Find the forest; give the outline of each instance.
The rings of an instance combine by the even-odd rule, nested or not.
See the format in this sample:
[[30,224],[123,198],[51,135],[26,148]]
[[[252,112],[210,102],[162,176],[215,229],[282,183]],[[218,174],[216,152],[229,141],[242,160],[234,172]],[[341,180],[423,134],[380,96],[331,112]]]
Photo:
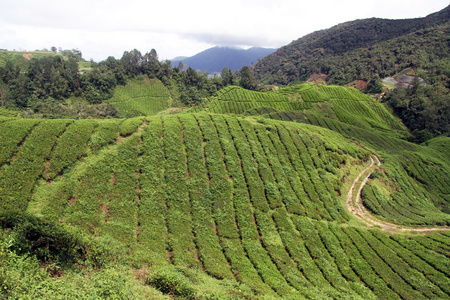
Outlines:
[[[184,71],[182,67],[172,67],[170,61],[159,61],[157,53],[154,49],[143,55],[136,49],[129,51],[125,51],[119,60],[111,56],[99,63],[91,62],[89,70],[80,73],[76,57],[72,55],[68,56],[57,55],[33,58],[27,63],[15,63],[8,59],[0,69],[0,105],[23,109],[29,109],[35,113],[48,111],[57,104],[66,104],[66,99],[73,98],[78,98],[90,105],[101,104],[112,97],[114,90],[117,86],[124,85],[132,79],[138,76],[146,76],[159,79],[166,86],[181,105],[191,106],[212,95],[223,87],[234,83],[237,84],[241,83],[245,88],[253,88],[254,84],[248,66],[243,67],[243,77],[240,76],[241,72],[233,74],[230,69],[225,68],[213,78],[208,78],[208,74],[203,74],[190,68]],[[97,107],[97,117],[104,116],[119,117],[112,107]],[[62,50],[62,54],[73,53],[69,50]]]

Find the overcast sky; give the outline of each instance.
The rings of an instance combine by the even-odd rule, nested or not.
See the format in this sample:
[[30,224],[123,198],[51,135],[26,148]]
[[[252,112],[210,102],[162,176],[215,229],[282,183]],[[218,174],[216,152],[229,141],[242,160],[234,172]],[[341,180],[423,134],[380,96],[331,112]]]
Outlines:
[[171,59],[177,56],[191,56],[215,45],[224,46],[249,47],[256,46],[278,48],[316,30],[325,29],[346,21],[374,17],[395,19],[424,17],[429,14],[441,10],[449,4],[448,0],[310,0],[189,0],[76,0],[1,0],[0,23],[0,49],[23,50],[49,49],[53,46],[69,49],[77,48],[81,50],[85,59],[103,60],[110,56],[120,58],[124,52],[136,48],[144,54],[154,48],[161,59]]

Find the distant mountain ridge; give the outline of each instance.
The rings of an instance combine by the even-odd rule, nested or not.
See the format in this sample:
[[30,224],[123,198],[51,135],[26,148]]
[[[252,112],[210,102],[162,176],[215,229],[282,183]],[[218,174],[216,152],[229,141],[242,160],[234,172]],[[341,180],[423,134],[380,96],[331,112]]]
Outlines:
[[287,45],[280,48],[272,54],[265,57],[258,62],[255,67],[255,72],[258,78],[267,83],[287,84],[296,80],[304,80],[313,73],[328,73],[333,72],[331,68],[318,67],[318,61],[359,49],[370,47],[384,41],[391,40],[418,31],[447,23],[450,19],[450,6],[447,6],[445,9],[422,18],[392,20],[375,18],[355,20],[336,25],[328,29],[317,31],[300,38]]
[[241,48],[222,47],[216,46],[217,47],[210,48],[195,55],[184,59],[176,59],[172,60],[172,65],[176,66],[182,61],[186,68],[190,67],[196,70],[206,71],[210,73],[221,72],[225,66],[233,71],[235,71],[246,65],[256,64],[258,59],[260,59],[274,52],[276,49],[256,47],[250,48],[246,50]]

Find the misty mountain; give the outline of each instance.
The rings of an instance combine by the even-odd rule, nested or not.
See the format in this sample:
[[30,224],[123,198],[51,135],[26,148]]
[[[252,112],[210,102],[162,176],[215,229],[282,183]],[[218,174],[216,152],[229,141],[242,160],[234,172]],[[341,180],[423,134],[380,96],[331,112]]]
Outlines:
[[195,55],[184,59],[183,60],[177,59],[172,60],[172,65],[176,67],[181,60],[186,68],[190,67],[196,70],[206,71],[210,73],[221,72],[225,66],[233,71],[235,71],[246,65],[256,64],[257,60],[262,58],[275,51],[275,49],[256,47],[250,48],[246,50],[241,48],[221,47],[215,46],[217,47],[210,48]]

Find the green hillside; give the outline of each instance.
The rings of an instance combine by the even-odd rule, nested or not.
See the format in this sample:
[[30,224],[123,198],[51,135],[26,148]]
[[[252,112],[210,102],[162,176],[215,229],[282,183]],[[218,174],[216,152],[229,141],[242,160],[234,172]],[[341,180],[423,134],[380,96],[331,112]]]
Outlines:
[[258,61],[255,67],[256,77],[266,84],[280,84],[284,85],[297,81],[306,81],[312,74],[323,73],[329,76],[332,83],[345,84],[358,79],[363,79],[367,80],[376,75],[383,77],[391,76],[403,69],[408,67],[428,69],[431,74],[442,73],[435,70],[441,64],[437,61],[448,57],[448,45],[447,41],[450,11],[449,5],[445,9],[423,18],[396,20],[372,18],[352,21],[339,24],[328,29],[317,31],[304,36],[279,49],[275,52]]
[[[370,97],[353,88],[309,83],[305,83],[268,92],[259,92],[247,90],[236,86],[230,86],[219,91],[215,96],[208,99],[194,109],[195,112],[203,111],[215,113],[225,113],[253,115],[261,115],[275,119],[302,122],[325,127],[334,130],[333,126],[328,126],[321,120],[325,119],[332,124],[341,124],[345,127],[351,126],[360,129],[380,131],[393,131],[399,134],[407,134],[406,129],[389,111],[387,107]],[[345,133],[345,130],[337,130],[341,133]]]
[[6,63],[6,61],[10,61],[15,65],[19,66],[23,68],[27,66],[29,61],[32,58],[36,58],[38,59],[44,57],[56,55],[61,55],[59,54],[55,54],[55,52],[49,51],[6,51],[0,50],[0,67],[4,67]]
[[[449,226],[449,170],[445,138],[432,139],[427,145],[415,145],[396,138],[395,124],[370,98],[354,98],[353,90],[310,85],[262,94],[248,92],[241,102],[292,103],[299,94],[305,104],[309,92],[321,95],[311,107],[320,110],[320,104],[330,103],[355,118],[365,119],[369,127],[364,128],[324,116],[323,120],[343,130],[363,130],[360,135],[343,135],[321,127],[260,117],[240,117],[233,115],[202,113],[114,120],[70,120],[0,119],[0,204],[2,230],[0,260],[2,295],[14,297],[26,294],[39,298],[57,294],[65,298],[163,298],[167,295],[206,299],[259,298],[411,299],[450,298],[450,234],[445,230],[424,235],[413,232]],[[384,164],[376,167],[362,191],[362,202],[382,224],[368,227],[347,207],[349,199],[357,202],[357,191],[369,169],[372,155],[377,155]],[[214,101],[227,98],[225,89]],[[388,149],[371,138],[384,140]],[[241,93],[238,88],[229,88],[229,92]]]
[[124,86],[117,86],[114,91],[113,97],[107,101],[111,104],[124,116],[149,115],[153,115],[160,111],[164,110],[170,107],[172,100],[169,91],[159,79],[150,79],[147,77],[142,78],[137,78],[130,81]]

